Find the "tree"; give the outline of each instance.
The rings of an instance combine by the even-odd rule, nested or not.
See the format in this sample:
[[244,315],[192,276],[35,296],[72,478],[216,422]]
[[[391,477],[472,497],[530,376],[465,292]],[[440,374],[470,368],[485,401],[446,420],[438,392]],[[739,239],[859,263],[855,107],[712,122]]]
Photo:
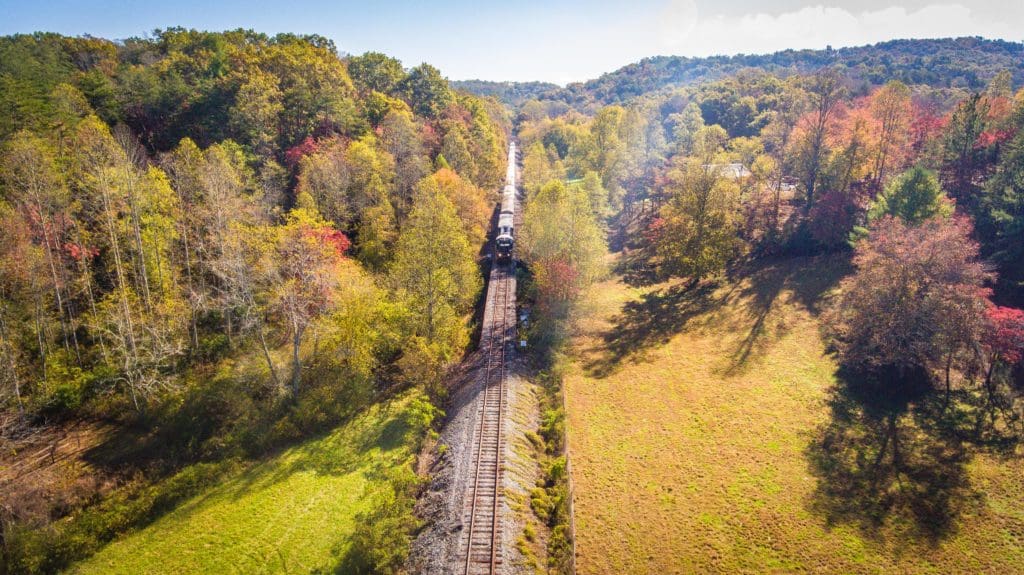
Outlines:
[[942,171],[944,183],[961,206],[971,210],[975,204],[978,187],[978,174],[984,164],[982,147],[978,146],[979,137],[986,130],[988,111],[988,101],[979,94],[974,94],[959,104],[951,117],[944,140],[943,167]]
[[369,206],[378,202],[380,197],[386,197],[394,179],[394,160],[388,153],[378,148],[376,139],[371,136],[367,136],[359,140],[351,142],[345,152],[345,158],[350,169],[351,176],[347,192],[348,200],[355,214],[360,214]]
[[24,410],[26,394],[32,390],[26,386],[33,381],[46,382],[49,376],[47,358],[50,339],[48,332],[50,322],[44,306],[45,295],[41,288],[49,274],[41,250],[31,242],[32,233],[24,217],[0,198],[0,362],[0,408],[8,406],[13,402],[20,412]]
[[472,248],[481,246],[486,240],[488,226],[493,209],[493,203],[487,201],[488,194],[483,190],[451,169],[440,169],[434,175],[430,176],[436,183],[441,191],[455,207],[460,220],[463,226],[464,233]]
[[541,143],[537,141],[529,145],[524,152],[522,174],[522,186],[528,195],[535,193],[545,184],[554,179],[564,179],[564,170],[560,172],[557,168],[552,165],[548,152]]
[[469,180],[475,180],[477,173],[477,165],[473,155],[469,148],[468,135],[462,124],[455,122],[446,122],[446,131],[442,139],[441,152],[447,162],[460,176]]
[[987,308],[988,329],[986,342],[994,357],[1002,360],[1012,365],[1024,361],[1024,310],[994,305]]
[[738,185],[734,180],[722,176],[721,170],[715,163],[727,136],[722,128],[714,126],[701,129],[697,136],[696,157],[682,159],[666,174],[668,203],[663,207],[657,226],[656,248],[666,272],[691,278],[695,282],[721,270],[739,251],[742,245],[738,233],[741,220]]
[[898,218],[886,216],[872,223],[868,237],[857,245],[854,260],[857,271],[840,284],[839,295],[825,317],[843,363],[862,369],[896,368],[901,374],[914,367],[927,369],[941,364],[955,353],[973,353],[975,339],[982,329],[988,292],[983,286],[994,277],[978,259],[978,246],[971,238],[971,225],[967,219],[934,217],[911,227]]
[[427,177],[417,185],[411,211],[403,225],[396,244],[394,258],[389,269],[389,278],[399,297],[409,310],[412,333],[440,347],[442,355],[448,358],[465,342],[466,334],[460,315],[466,312],[481,288],[481,280],[474,258],[474,250],[467,240],[454,205],[443,193],[433,179]]
[[364,209],[360,217],[358,229],[358,259],[372,270],[382,271],[389,259],[396,232],[396,221],[395,210],[386,195],[381,194],[376,200]]
[[[1024,301],[1021,297],[1024,292],[1024,129],[1019,129],[1017,135],[1007,144],[994,174],[985,184],[984,191],[977,220],[985,251],[999,267],[1001,280],[999,288],[1020,301]],[[1018,124],[1024,128],[1024,104],[1020,104],[1018,115]]]
[[344,144],[336,140],[320,146],[316,152],[303,156],[299,162],[296,194],[307,193],[312,198],[320,214],[336,226],[343,228],[351,222],[355,213],[347,193],[352,180],[351,169],[346,157]]
[[840,76],[837,70],[830,68],[820,71],[807,80],[807,89],[811,103],[811,111],[801,122],[801,135],[798,142],[799,171],[806,198],[805,211],[809,213],[816,198],[816,192],[824,159],[828,152],[828,141],[836,111],[841,101],[843,93]]
[[419,130],[411,113],[406,110],[389,112],[382,121],[380,127],[382,147],[391,155],[395,162],[394,195],[390,199],[394,207],[404,215],[412,199],[415,184],[429,173],[429,162],[425,153]]
[[270,158],[273,154],[278,136],[278,118],[284,110],[279,82],[273,75],[257,71],[253,73],[239,89],[235,104],[229,112],[231,132],[237,136],[239,141],[249,145],[252,151],[262,158]]
[[911,115],[910,89],[900,81],[891,81],[872,95],[870,106],[871,114],[879,125],[878,143],[872,168],[874,185],[876,189],[880,188],[889,169],[902,160],[908,140]]
[[908,225],[916,225],[926,220],[936,217],[950,217],[954,210],[953,202],[945,195],[935,173],[920,167],[916,167],[907,171],[889,185],[876,199],[869,208],[867,214],[869,223],[885,216],[890,216],[898,218]]
[[424,63],[411,69],[408,74],[399,84],[399,89],[415,113],[428,118],[435,119],[439,116],[441,112],[454,102],[454,97],[447,82],[438,69],[428,64]]
[[690,103],[683,111],[669,116],[668,118],[672,125],[672,133],[678,154],[688,155],[692,153],[696,134],[706,126],[700,109],[696,103]]
[[178,232],[175,222],[180,213],[179,198],[171,188],[166,174],[157,167],[145,167],[143,152],[126,131],[111,133],[98,119],[91,117],[79,122],[74,135],[73,186],[83,208],[79,216],[96,231],[90,237],[107,257],[97,271],[102,279],[97,287],[110,286],[102,295],[92,296],[92,273],[87,267],[87,258],[81,258],[90,308],[87,321],[92,337],[104,344],[104,361],[117,372],[117,380],[124,385],[136,409],[143,412],[150,398],[177,383],[166,374],[184,350],[189,315],[184,293],[176,287],[179,281],[177,267],[172,260]]
[[519,248],[535,277],[541,303],[556,315],[602,273],[605,248],[604,238],[586,190],[580,186],[566,186],[562,181],[552,180],[540,188],[538,192],[529,196],[524,211],[523,225],[519,241]]
[[294,397],[299,393],[302,365],[300,354],[304,335],[310,326],[328,314],[335,304],[338,287],[344,273],[351,273],[343,268],[343,255],[350,245],[348,239],[314,214],[302,209],[298,209],[291,212],[285,225],[279,230],[276,244],[275,273],[273,280],[273,307],[292,343],[292,358],[291,391]]
[[353,56],[348,59],[348,71],[357,88],[364,92],[375,91],[384,94],[393,94],[406,75],[400,61],[377,52],[367,52],[359,56]]
[[70,350],[72,343],[77,351],[77,344],[74,313],[68,292],[68,272],[62,252],[67,239],[67,213],[70,199],[66,185],[60,175],[53,152],[44,140],[26,131],[21,131],[14,135],[4,148],[0,161],[0,180],[5,186],[7,196],[21,211],[25,220],[30,226],[33,242],[40,247],[49,273],[46,282],[36,287],[52,292],[53,304],[60,322],[64,347]]

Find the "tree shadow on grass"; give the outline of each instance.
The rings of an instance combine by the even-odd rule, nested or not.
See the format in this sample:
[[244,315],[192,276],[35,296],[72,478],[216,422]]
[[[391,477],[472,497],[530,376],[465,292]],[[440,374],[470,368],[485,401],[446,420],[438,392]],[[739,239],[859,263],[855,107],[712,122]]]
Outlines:
[[[413,426],[403,417],[397,416],[388,409],[381,408],[369,410],[355,418],[354,424],[359,425],[358,431],[353,432],[349,424],[344,432],[334,431],[288,449],[278,457],[264,462],[245,473],[235,484],[233,490],[235,498],[241,497],[256,489],[263,489],[285,480],[295,473],[312,472],[317,475],[340,476],[355,472],[364,466],[370,474],[377,467],[395,463],[392,454],[406,445],[406,439]],[[357,421],[366,417],[373,421]]]
[[622,277],[624,282],[631,287],[646,287],[656,284],[664,278],[659,277],[657,270],[651,262],[650,249],[639,248],[641,249],[622,249],[613,271]]
[[[770,344],[785,335],[789,327],[783,322],[773,320],[772,312],[783,292],[789,292],[789,297],[814,315],[819,314],[824,293],[833,288],[849,269],[848,258],[833,256],[826,258],[788,258],[748,265],[733,271],[725,289],[708,282],[689,287],[675,286],[645,293],[640,300],[627,302],[613,320],[613,327],[604,334],[601,352],[584,366],[591,376],[601,378],[613,374],[624,361],[641,362],[647,352],[666,343],[675,335],[699,321],[743,336],[729,353],[723,375],[730,376],[741,373],[770,348]],[[726,307],[737,308],[734,314],[705,315]]]
[[639,300],[627,302],[613,320],[614,326],[602,336],[603,344],[602,352],[584,365],[591,377],[602,378],[612,375],[625,360],[640,361],[645,353],[655,347],[665,344],[685,327],[690,320],[709,311],[720,303],[719,298],[714,297],[715,286],[711,284],[703,284],[691,287],[673,287],[646,293]]
[[744,308],[731,327],[734,332],[745,334],[730,354],[728,364],[723,371],[725,377],[743,373],[752,365],[754,360],[768,351],[772,343],[786,335],[790,328],[782,316],[776,317],[772,314],[783,292],[787,292],[787,298],[805,309],[812,315],[817,316],[821,311],[825,293],[832,289],[849,270],[847,257],[833,256],[812,258],[802,257],[771,260],[737,270],[733,275],[749,277],[749,281],[743,283],[727,304]]
[[933,545],[956,531],[958,519],[964,512],[982,504],[982,495],[971,486],[967,467],[973,455],[967,443],[954,432],[958,423],[956,413],[942,408],[943,399],[934,392],[926,373],[922,372],[900,375],[891,370],[872,374],[857,373],[843,367],[838,374],[840,380],[829,399],[831,419],[820,428],[806,452],[812,474],[817,477],[818,485],[810,500],[810,509],[824,516],[828,525],[848,524],[857,526],[868,539],[880,541],[893,537],[903,541]]

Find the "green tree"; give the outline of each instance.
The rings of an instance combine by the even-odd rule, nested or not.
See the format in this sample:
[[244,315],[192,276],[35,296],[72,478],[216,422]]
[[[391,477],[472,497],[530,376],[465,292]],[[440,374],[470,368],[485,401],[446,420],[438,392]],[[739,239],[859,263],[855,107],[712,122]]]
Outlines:
[[394,258],[389,269],[389,276],[400,300],[404,302],[408,310],[412,333],[426,339],[430,344],[439,346],[441,355],[449,360],[466,341],[466,331],[460,316],[467,311],[479,292],[482,282],[473,256],[474,251],[466,237],[454,206],[432,178],[426,178],[417,185],[412,210],[403,225],[396,244]]
[[945,195],[935,173],[920,167],[914,167],[896,178],[876,199],[869,208],[867,215],[869,222],[879,219],[887,215],[899,218],[909,225],[914,225],[936,216],[947,217],[951,216],[954,209],[952,201]]
[[681,160],[667,175],[669,201],[662,210],[660,219],[656,224],[656,248],[666,272],[687,277],[696,282],[711,274],[719,272],[740,251],[742,244],[738,234],[741,219],[738,184],[731,178],[724,177],[714,161],[719,157],[727,135],[720,126],[704,127],[696,136],[695,151],[698,156]]
[[238,140],[250,146],[253,152],[264,159],[273,156],[278,136],[278,119],[284,109],[278,79],[272,75],[256,71],[240,88],[236,97],[236,102],[229,112],[231,130]]
[[960,103],[952,115],[945,134],[944,142],[942,175],[944,183],[960,206],[972,212],[977,201],[978,183],[977,176],[984,163],[984,150],[978,146],[978,139],[987,127],[987,118],[989,110],[988,101],[979,94],[974,94]]
[[[1007,146],[992,178],[986,181],[978,225],[980,234],[984,239],[983,247],[999,267],[1000,287],[1014,294],[1019,298],[1024,294],[1024,130],[1020,130]],[[1020,104],[1017,122],[1024,126],[1024,104]]]
[[438,69],[428,64],[424,63],[408,71],[408,75],[400,82],[399,89],[416,114],[432,119],[436,119],[442,111],[454,102],[454,96],[447,82]]
[[365,93],[373,91],[388,95],[392,95],[405,77],[405,72],[400,61],[377,52],[367,52],[359,56],[353,56],[348,59],[348,71],[354,83],[359,90]]

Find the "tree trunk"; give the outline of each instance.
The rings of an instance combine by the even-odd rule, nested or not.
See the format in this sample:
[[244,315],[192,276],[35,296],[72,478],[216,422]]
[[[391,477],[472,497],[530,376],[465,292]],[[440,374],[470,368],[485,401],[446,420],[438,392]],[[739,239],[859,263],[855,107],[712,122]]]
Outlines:
[[257,329],[265,359],[268,365],[272,380],[276,388],[280,389],[281,384],[275,367],[268,348],[263,330],[262,322],[259,322]]
[[293,397],[297,397],[299,390],[301,372],[300,353],[300,349],[302,333],[302,329],[296,326],[293,333],[293,352],[292,379],[291,384]]

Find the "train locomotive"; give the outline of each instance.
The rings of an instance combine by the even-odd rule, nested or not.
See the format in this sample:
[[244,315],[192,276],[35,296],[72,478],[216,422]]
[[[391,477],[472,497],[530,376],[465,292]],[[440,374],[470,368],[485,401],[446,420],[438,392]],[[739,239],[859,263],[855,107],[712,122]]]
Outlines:
[[499,214],[497,235],[495,241],[495,250],[499,261],[504,262],[511,261],[515,240],[514,225],[516,194],[515,178],[516,170],[516,149],[514,141],[509,147],[508,166],[505,185],[502,191],[501,205]]

